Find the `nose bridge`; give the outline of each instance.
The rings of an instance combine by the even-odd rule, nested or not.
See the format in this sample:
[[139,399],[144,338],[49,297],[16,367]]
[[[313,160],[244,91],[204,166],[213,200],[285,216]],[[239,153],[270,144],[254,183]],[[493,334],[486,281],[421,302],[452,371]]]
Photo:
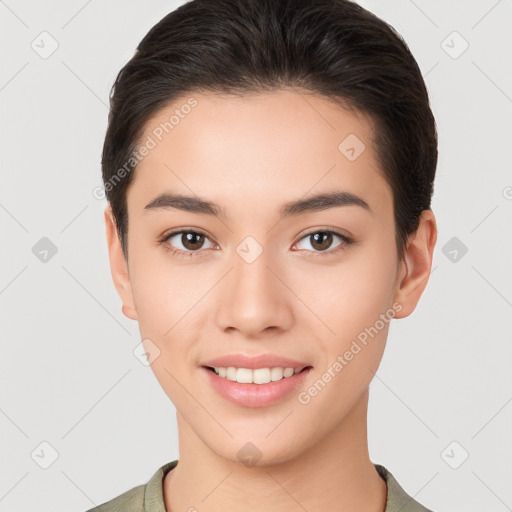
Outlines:
[[233,267],[220,299],[217,320],[221,328],[235,328],[247,334],[256,334],[270,327],[281,329],[288,329],[292,315],[289,305],[286,289],[274,273],[280,274],[274,267],[279,267],[272,260],[272,250],[267,250],[251,237],[247,237],[236,248],[232,256]]

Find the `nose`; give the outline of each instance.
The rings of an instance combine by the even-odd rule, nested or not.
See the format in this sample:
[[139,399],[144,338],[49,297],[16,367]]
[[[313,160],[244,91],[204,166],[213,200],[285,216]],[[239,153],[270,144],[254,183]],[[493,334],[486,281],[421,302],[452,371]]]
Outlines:
[[289,330],[293,324],[294,318],[292,307],[294,296],[286,284],[286,277],[280,266],[274,262],[270,261],[270,255],[265,250],[253,261],[241,257],[238,253],[234,253],[232,260],[233,266],[220,288],[217,302],[216,320],[218,327],[224,331],[235,330],[247,337],[260,337],[266,333],[274,333]]

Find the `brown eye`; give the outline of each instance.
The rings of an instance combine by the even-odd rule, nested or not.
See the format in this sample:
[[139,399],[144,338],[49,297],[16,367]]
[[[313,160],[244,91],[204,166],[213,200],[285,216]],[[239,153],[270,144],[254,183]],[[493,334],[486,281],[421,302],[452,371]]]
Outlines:
[[332,243],[333,237],[330,232],[321,232],[309,235],[311,242],[312,247],[318,250],[322,251],[328,249]]
[[199,232],[182,230],[171,233],[162,240],[162,242],[172,247],[168,250],[175,250],[178,252],[197,252],[204,247],[205,241],[210,239],[204,234]]
[[[307,234],[300,240],[299,244],[304,240],[308,241],[312,249],[305,247],[305,249],[320,253],[328,253],[330,254],[351,244],[352,241],[346,236],[331,230],[318,230]],[[332,245],[336,237],[342,241],[336,245]],[[333,248],[335,250],[328,250]]]
[[194,250],[200,249],[204,242],[205,237],[203,234],[192,232],[185,232],[181,234],[180,241],[186,249]]

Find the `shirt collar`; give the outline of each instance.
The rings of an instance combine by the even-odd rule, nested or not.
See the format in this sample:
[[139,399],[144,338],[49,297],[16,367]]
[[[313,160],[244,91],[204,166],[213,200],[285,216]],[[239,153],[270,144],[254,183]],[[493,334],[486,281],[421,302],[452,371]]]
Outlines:
[[[374,464],[377,471],[386,483],[387,487],[387,494],[386,507],[383,512],[432,512],[413,499],[405,491],[399,484],[391,472],[385,466],[378,464]],[[166,474],[178,464],[178,459],[163,465],[157,470],[145,486],[144,495],[144,512],[166,512],[163,495],[163,481]]]

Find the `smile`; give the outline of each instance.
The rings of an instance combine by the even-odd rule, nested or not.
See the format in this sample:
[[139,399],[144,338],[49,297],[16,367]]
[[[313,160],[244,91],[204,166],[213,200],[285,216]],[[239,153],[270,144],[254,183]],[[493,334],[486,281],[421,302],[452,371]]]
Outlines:
[[291,398],[302,386],[313,366],[287,367],[279,367],[247,368],[202,366],[201,370],[212,388],[223,398],[237,405],[245,407],[267,407]]
[[221,377],[234,382],[250,384],[266,384],[272,382],[279,381],[290,377],[304,369],[304,367],[299,368],[295,368],[290,367],[286,368],[279,367],[250,369],[248,368],[222,367],[209,367],[209,369]]

